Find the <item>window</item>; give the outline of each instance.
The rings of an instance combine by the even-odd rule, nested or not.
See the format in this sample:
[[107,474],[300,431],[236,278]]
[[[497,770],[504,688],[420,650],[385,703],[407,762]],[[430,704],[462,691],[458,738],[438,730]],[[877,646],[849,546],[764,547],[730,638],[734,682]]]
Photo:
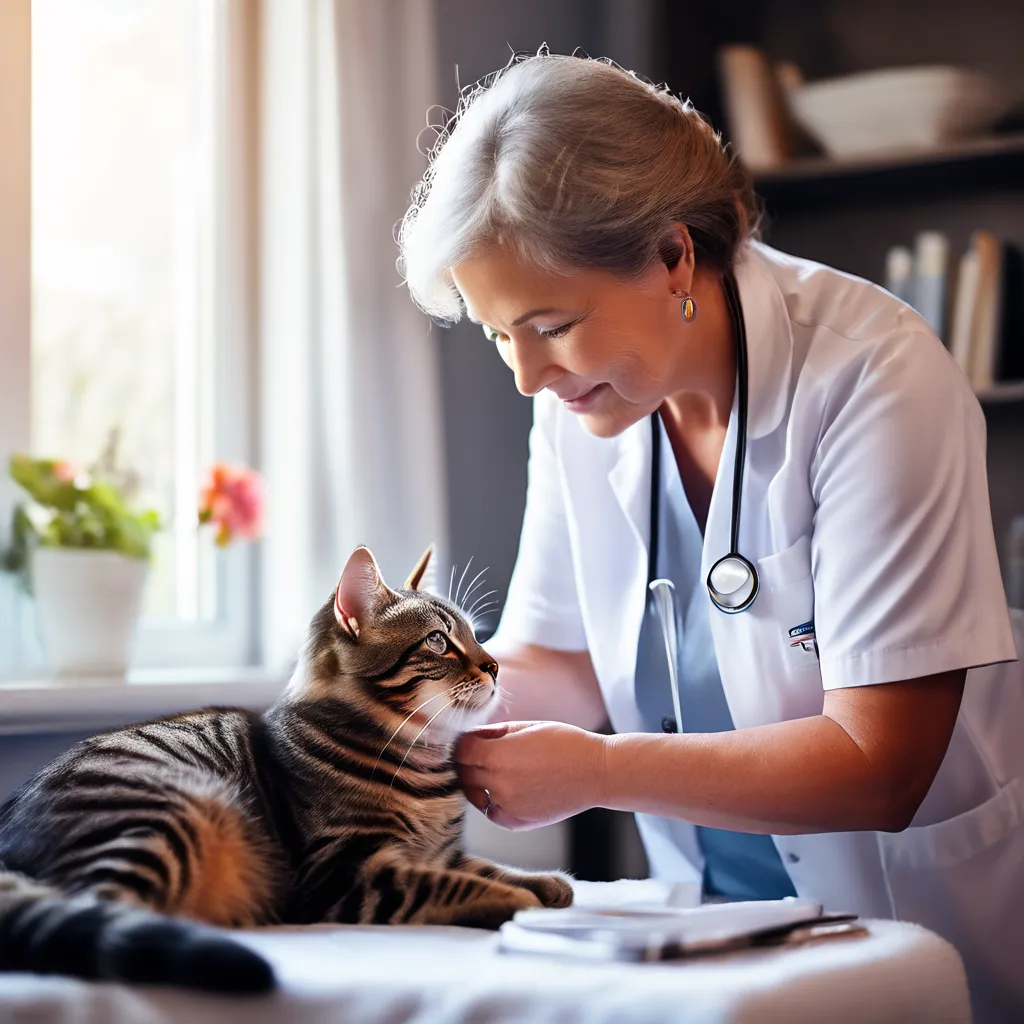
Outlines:
[[[139,665],[240,664],[251,660],[251,550],[218,551],[195,527],[196,498],[202,471],[214,459],[252,460],[251,248],[248,244],[250,178],[251,6],[243,0],[30,0],[15,0],[0,18],[0,32],[18,28],[16,8],[30,6],[29,126],[31,209],[29,251],[0,252],[3,263],[30,262],[31,317],[29,335],[3,339],[4,358],[28,367],[28,423],[0,425],[3,456],[27,437],[33,451],[87,465],[116,437],[121,462],[138,473],[138,501],[159,511],[166,527],[157,537],[136,661]],[[31,662],[31,636],[26,636],[19,660]],[[19,387],[16,377],[0,389]]]

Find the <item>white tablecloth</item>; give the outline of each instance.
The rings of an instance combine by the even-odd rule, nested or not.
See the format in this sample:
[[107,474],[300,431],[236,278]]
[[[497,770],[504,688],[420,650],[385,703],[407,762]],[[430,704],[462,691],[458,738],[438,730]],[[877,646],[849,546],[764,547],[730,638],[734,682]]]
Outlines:
[[967,985],[960,957],[946,941],[916,925],[872,920],[868,936],[833,939],[796,947],[753,951],[667,964],[588,964],[497,954],[494,933],[459,928],[320,926],[242,932],[241,939],[273,962],[282,987],[270,996],[244,1000],[163,989],[91,984],[64,978],[0,974],[0,1022],[43,1024],[211,1024],[238,1020],[250,1024],[375,1024],[473,1022],[586,1022],[818,1022],[970,1022]]

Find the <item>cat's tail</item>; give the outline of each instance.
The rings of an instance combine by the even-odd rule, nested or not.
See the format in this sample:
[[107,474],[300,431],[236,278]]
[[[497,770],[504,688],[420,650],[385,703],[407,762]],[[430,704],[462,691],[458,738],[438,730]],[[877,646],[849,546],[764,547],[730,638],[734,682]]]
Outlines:
[[256,993],[271,990],[276,984],[271,966],[256,953],[222,933],[194,923],[86,895],[66,897],[57,890],[35,882],[21,874],[7,872],[0,863],[0,970],[69,975],[88,979],[171,985],[219,992]]

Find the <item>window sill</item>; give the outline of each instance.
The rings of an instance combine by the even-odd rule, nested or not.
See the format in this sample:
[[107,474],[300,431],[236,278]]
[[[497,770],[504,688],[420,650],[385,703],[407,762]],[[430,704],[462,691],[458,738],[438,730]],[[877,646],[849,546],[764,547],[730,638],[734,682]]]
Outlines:
[[187,669],[150,670],[131,672],[127,680],[93,678],[86,681],[57,680],[47,677],[0,682],[0,736],[25,734],[81,732],[93,731],[210,705],[231,706],[262,712],[280,694],[286,682],[285,677],[257,668],[213,669]]

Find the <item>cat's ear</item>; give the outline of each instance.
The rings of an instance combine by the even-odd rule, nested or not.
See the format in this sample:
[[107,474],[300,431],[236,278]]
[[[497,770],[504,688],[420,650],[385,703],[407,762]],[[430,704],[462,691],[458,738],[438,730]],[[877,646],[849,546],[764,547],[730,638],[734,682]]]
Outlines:
[[434,576],[432,564],[433,546],[430,544],[405,582],[402,589],[412,591],[431,590]]
[[368,548],[362,546],[355,549],[345,566],[335,593],[334,610],[338,625],[350,635],[358,638],[362,627],[368,615],[381,600],[393,594],[384,582],[375,559]]

